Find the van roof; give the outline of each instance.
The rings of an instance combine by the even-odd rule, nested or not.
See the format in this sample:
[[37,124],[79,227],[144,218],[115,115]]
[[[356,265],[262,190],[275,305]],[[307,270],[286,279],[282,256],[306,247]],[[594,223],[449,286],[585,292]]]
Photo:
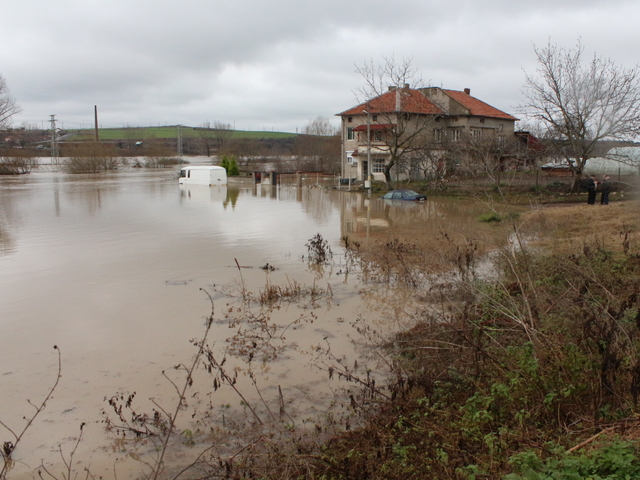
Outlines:
[[222,167],[218,166],[186,166],[188,167],[184,167],[180,170],[226,170]]

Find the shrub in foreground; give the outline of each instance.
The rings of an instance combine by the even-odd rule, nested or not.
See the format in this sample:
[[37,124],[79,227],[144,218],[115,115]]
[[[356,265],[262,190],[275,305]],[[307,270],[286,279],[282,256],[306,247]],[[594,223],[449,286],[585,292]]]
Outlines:
[[370,411],[364,428],[345,434],[328,445],[318,467],[327,478],[378,479],[428,478],[433,479],[464,479],[501,478],[510,473],[509,479],[636,478],[640,468],[636,459],[637,443],[594,442],[599,434],[636,438],[638,430],[634,419],[640,388],[640,255],[628,251],[615,253],[597,242],[572,253],[546,256],[504,253],[503,273],[496,282],[468,281],[463,287],[473,294],[473,300],[436,312],[431,309],[411,331],[399,334],[387,347],[396,369],[392,400],[380,403],[374,415]]

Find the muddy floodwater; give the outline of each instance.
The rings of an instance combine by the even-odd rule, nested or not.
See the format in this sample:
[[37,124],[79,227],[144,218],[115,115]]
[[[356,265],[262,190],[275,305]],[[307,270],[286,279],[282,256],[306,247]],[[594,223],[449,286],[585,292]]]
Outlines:
[[[360,297],[365,286],[357,275],[344,275],[341,238],[345,235],[362,243],[395,236],[436,236],[443,228],[457,233],[477,227],[477,216],[487,210],[481,204],[451,199],[431,199],[419,204],[393,204],[361,194],[314,188],[236,186],[220,187],[179,187],[175,171],[134,170],[97,176],[71,175],[54,172],[38,172],[18,177],[0,177],[0,420],[18,432],[24,425],[23,417],[34,413],[27,400],[38,405],[56,378],[58,359],[54,344],[61,348],[62,377],[55,393],[14,454],[18,462],[8,478],[27,478],[40,463],[59,464],[58,445],[68,452],[82,422],[86,422],[84,438],[76,454],[77,470],[90,466],[93,475],[112,479],[117,449],[105,433],[100,412],[107,407],[105,399],[118,392],[137,392],[138,397],[172,405],[172,390],[160,372],[180,362],[188,362],[196,351],[189,341],[201,335],[212,304],[203,289],[213,296],[217,320],[209,339],[223,348],[230,329],[222,314],[242,291],[258,294],[267,285],[315,285],[327,294],[311,307],[300,301],[282,306],[275,321],[289,323],[302,316],[307,320],[293,326],[286,336],[291,347],[260,375],[266,393],[281,384],[286,397],[309,403],[309,409],[319,413],[333,394],[325,374],[316,370],[311,359],[314,346],[328,340],[339,354],[350,355],[353,332],[349,323],[359,315],[384,323],[398,320]],[[320,272],[308,267],[306,243],[319,232],[334,252],[334,264]],[[213,402],[239,404],[238,398],[221,393]],[[118,472],[123,479],[135,476],[136,463]],[[11,435],[0,427],[0,442],[12,440]]]

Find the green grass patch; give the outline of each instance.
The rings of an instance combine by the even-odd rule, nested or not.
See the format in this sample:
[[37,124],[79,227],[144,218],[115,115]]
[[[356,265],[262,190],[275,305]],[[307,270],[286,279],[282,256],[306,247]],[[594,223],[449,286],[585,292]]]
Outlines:
[[478,219],[480,222],[489,223],[498,223],[502,221],[502,217],[498,214],[495,212],[485,214],[481,215]]
[[[98,131],[100,140],[121,140],[135,138],[136,140],[155,139],[172,139],[178,137],[178,128],[175,126],[162,126],[160,127],[109,128],[100,128]],[[299,134],[284,132],[254,131],[232,130],[231,139],[276,139],[296,137]],[[95,129],[68,130],[76,135],[71,140],[93,140],[95,137]],[[181,133],[183,138],[199,138],[203,131],[190,127],[181,127]]]
[[484,214],[477,219],[481,222],[490,223],[498,223],[504,220],[517,220],[520,216],[520,214],[515,212],[510,212],[504,215],[501,215],[495,212]]

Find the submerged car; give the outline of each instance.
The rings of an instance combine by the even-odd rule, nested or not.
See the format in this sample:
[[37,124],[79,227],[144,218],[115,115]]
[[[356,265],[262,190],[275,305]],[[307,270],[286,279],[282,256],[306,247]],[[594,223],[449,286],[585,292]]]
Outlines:
[[426,195],[420,194],[412,190],[392,190],[385,194],[382,198],[386,200],[396,200],[417,201],[421,201],[426,200]]

